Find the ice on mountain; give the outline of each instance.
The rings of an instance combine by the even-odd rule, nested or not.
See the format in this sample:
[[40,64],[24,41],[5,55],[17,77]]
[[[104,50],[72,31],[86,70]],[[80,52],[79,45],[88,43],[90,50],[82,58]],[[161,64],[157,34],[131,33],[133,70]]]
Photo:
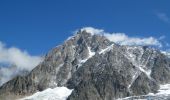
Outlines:
[[111,45],[106,48],[101,50],[99,53],[100,54],[106,53],[106,52],[111,50],[113,48],[114,44]]
[[89,53],[87,58],[85,59],[80,60],[78,65],[79,67],[89,59],[95,55],[95,51],[94,53],[91,49],[91,47],[88,47],[88,51]]
[[49,88],[41,92],[38,92],[34,94],[31,96],[26,97],[22,99],[19,100],[66,100],[68,96],[72,93],[73,90],[71,90],[65,87],[57,87],[53,89]]
[[[160,85],[160,90],[159,88],[158,93],[153,94],[155,93],[148,93],[147,95],[133,96],[122,98],[116,99],[119,100],[170,100],[167,98],[170,98],[170,84],[163,84],[165,85]],[[143,99],[140,99],[141,98]]]

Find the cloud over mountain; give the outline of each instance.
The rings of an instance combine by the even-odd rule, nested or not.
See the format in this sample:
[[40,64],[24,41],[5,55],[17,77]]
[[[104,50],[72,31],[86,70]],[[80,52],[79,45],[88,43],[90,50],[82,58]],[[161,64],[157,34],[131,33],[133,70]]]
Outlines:
[[81,31],[85,30],[85,31],[94,35],[95,34],[100,34],[107,37],[110,41],[112,41],[121,45],[146,45],[153,46],[162,47],[162,44],[159,40],[159,39],[152,37],[153,36],[147,37],[142,37],[144,38],[138,37],[131,37],[127,35],[124,33],[110,33],[106,32],[102,29],[96,29],[92,27],[85,27],[81,29]]
[[42,58],[38,56],[32,56],[25,51],[23,51],[15,47],[13,47],[7,48],[4,43],[0,42],[0,85],[9,80],[16,75],[19,75],[22,70],[26,71],[30,71],[35,67],[41,62]]

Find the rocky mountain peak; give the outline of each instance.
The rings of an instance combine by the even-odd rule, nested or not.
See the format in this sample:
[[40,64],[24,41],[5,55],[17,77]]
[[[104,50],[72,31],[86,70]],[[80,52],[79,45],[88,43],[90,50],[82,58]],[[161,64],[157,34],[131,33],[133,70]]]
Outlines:
[[126,46],[118,45],[110,41],[105,37],[97,33],[102,33],[102,30],[96,30],[89,28],[84,28],[79,30],[75,35],[66,40],[63,44],[56,47],[49,51],[45,57],[44,61],[41,63],[28,74],[30,75],[17,77],[3,85],[0,89],[0,98],[7,95],[20,96],[24,96],[28,94],[32,94],[38,91],[42,91],[48,88],[53,88],[62,86],[66,86],[71,89],[74,89],[68,100],[111,100],[124,97],[136,95],[142,95],[150,93],[150,92],[155,93],[159,88],[159,84],[170,82],[170,65],[169,58],[167,57],[157,50],[144,46]]

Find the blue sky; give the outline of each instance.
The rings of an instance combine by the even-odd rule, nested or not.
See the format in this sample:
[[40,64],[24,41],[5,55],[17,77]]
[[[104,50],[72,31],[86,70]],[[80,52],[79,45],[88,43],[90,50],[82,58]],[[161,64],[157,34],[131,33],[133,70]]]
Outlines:
[[170,1],[168,0],[109,0],[0,0],[0,41],[6,44],[7,48],[13,46],[19,48],[28,52],[32,55],[41,55],[47,53],[50,49],[59,44],[60,44],[71,35],[74,30],[84,27],[89,26],[101,29],[103,29],[107,32],[122,32],[129,36],[134,37],[147,37],[152,36],[156,38],[161,38],[159,37],[164,36],[163,42],[170,43],[170,5],[169,7]]

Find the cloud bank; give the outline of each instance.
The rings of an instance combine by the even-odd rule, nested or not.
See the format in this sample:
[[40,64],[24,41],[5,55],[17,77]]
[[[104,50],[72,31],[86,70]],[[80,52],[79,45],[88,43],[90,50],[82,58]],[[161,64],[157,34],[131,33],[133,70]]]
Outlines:
[[[144,38],[138,37],[131,37],[127,35],[124,33],[111,33],[105,32],[105,31],[101,29],[97,29],[90,27],[85,27],[81,29],[81,31],[85,31],[92,34],[92,35],[97,34],[98,34],[102,35],[106,37],[111,41],[112,41],[121,45],[142,45],[153,46],[162,47],[162,44],[159,40],[159,39],[152,37],[153,36],[147,37],[142,37]],[[161,36],[160,38],[162,39],[163,37]]]
[[19,74],[22,74],[19,72],[26,71],[30,71],[39,64],[42,60],[42,58],[38,56],[32,56],[25,51],[23,51],[15,47],[13,47],[7,48],[4,43],[0,42],[0,85],[1,85],[9,80],[13,77]]

